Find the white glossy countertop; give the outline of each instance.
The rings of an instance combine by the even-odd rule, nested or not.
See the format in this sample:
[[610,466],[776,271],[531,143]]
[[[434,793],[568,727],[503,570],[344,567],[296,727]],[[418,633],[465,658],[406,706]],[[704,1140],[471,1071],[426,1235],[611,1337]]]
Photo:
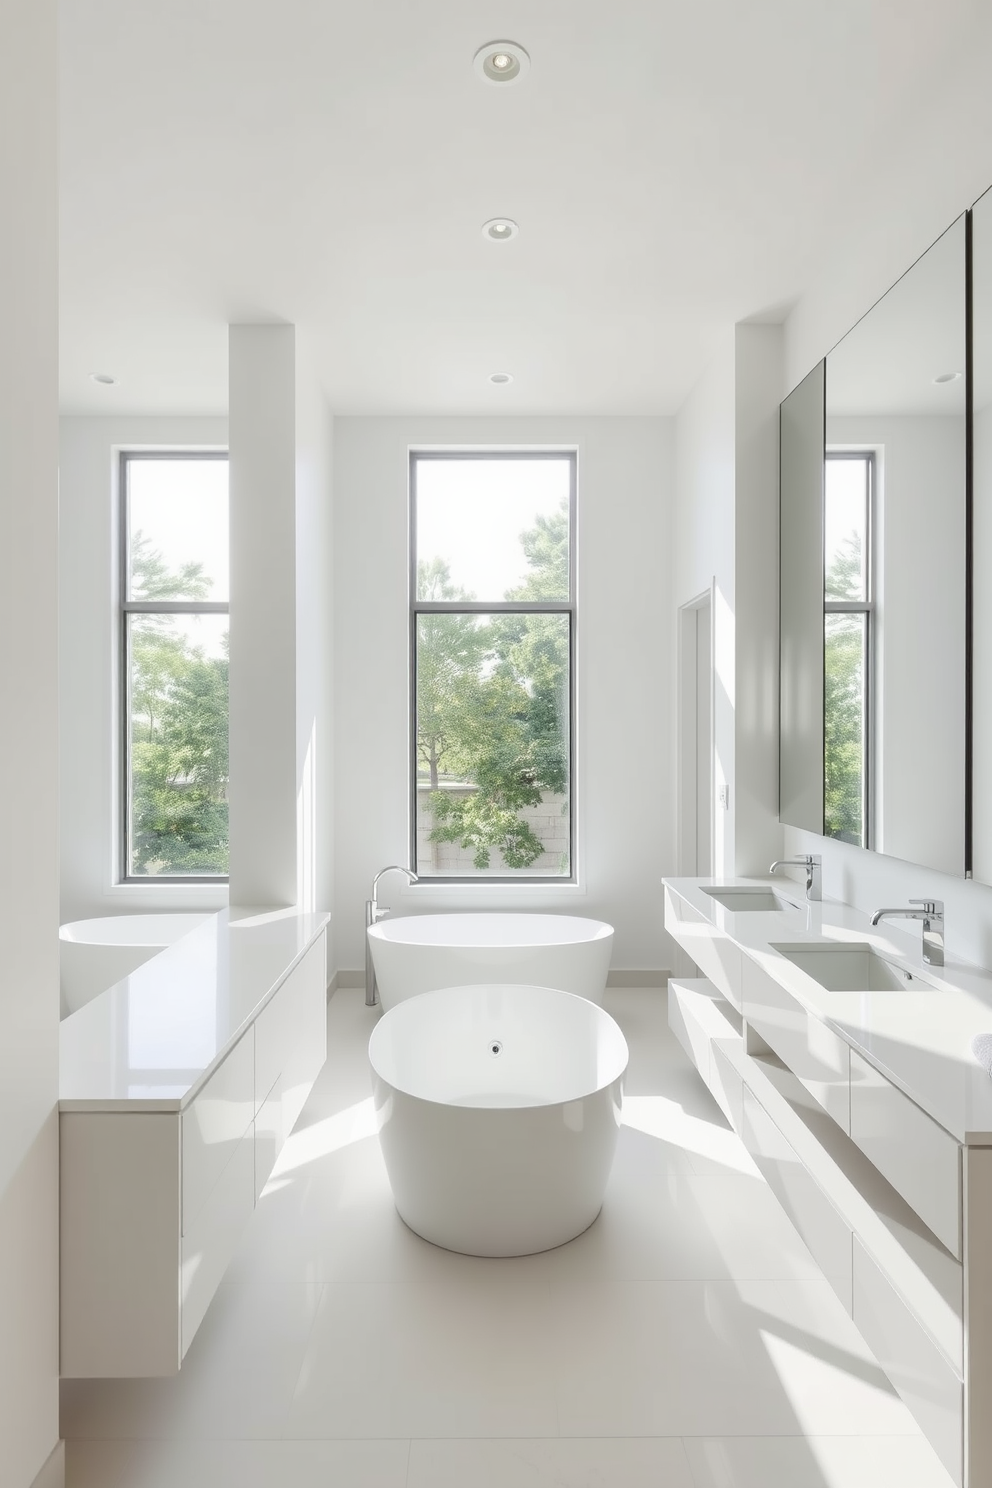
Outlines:
[[291,910],[228,910],[220,912],[67,1018],[60,1027],[60,1111],[100,1111],[176,1112],[184,1107],[327,925],[328,914],[301,914]]
[[[992,1146],[992,1079],[975,1058],[970,1047],[976,1034],[992,1032],[992,972],[949,956],[942,968],[924,964],[919,923],[908,933],[886,920],[872,928],[868,915],[834,900],[806,904],[802,887],[791,879],[702,878],[664,880],[665,885],[720,935],[725,935],[809,1011],[823,1021],[962,1143]],[[892,990],[828,991],[774,948],[777,944],[840,941],[871,947],[890,962],[933,986]],[[704,887],[760,886],[773,888],[798,903],[796,910],[735,912],[720,905]]]

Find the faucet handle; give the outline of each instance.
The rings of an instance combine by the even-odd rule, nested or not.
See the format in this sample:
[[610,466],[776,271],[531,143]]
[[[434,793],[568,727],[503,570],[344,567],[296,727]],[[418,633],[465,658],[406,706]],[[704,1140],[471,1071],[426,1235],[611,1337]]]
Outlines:
[[920,906],[926,914],[932,918],[939,919],[943,919],[944,905],[944,901],[930,898],[910,898],[910,904]]

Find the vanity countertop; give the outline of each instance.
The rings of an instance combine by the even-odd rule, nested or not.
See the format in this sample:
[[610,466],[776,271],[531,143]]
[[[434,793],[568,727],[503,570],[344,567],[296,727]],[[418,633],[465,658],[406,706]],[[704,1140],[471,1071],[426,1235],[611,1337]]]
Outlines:
[[323,930],[330,917],[325,913],[231,908],[217,914],[67,1018],[60,1026],[60,1110],[64,1112],[181,1112]]
[[[835,1031],[961,1143],[992,1146],[992,1078],[973,1056],[971,1045],[975,1035],[992,1032],[992,972],[950,957],[942,968],[924,964],[919,924],[910,934],[885,921],[873,928],[867,914],[834,900],[806,903],[801,885],[790,879],[668,878],[663,883],[718,934],[724,934],[808,1010]],[[869,947],[911,977],[904,989],[828,991],[774,947],[786,944],[847,942]],[[704,891],[708,887],[727,888],[768,886],[796,903],[796,909],[737,912],[726,908]],[[931,986],[912,985],[918,977]]]

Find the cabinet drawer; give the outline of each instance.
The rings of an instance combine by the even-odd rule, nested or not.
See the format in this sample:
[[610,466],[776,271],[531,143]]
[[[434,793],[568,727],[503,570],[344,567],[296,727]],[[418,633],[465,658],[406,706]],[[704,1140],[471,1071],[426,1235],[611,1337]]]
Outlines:
[[961,1259],[961,1208],[960,1149],[956,1140],[856,1052],[851,1052],[851,1136],[858,1146],[954,1256]]
[[278,1078],[255,1116],[255,1146],[254,1185],[256,1202],[260,1196],[271,1173],[287,1134],[284,1121],[282,1081]]
[[854,1242],[854,1322],[956,1483],[963,1483],[963,1388],[962,1381],[856,1238]]
[[745,1088],[743,1140],[748,1151],[849,1314],[852,1310],[852,1255],[853,1231],[831,1203],[785,1137],[751,1091]]
[[254,1029],[249,1029],[231,1050],[182,1115],[182,1233],[188,1233],[247,1130],[254,1114]]
[[718,1041],[711,1044],[709,1089],[735,1132],[740,1136],[742,1131],[744,1088],[742,1077]]
[[255,1094],[257,1107],[267,1098],[276,1080],[286,1074],[295,1079],[299,1070],[312,1071],[311,1080],[317,1076],[326,1056],[326,987],[324,938],[322,935],[303,957],[258,1016],[255,1026]]
[[184,1357],[254,1209],[254,1130],[250,1124],[194,1222],[183,1236],[181,1251],[181,1349]]
[[846,1132],[850,1132],[850,1048],[846,1043],[806,1010],[766,972],[745,956],[742,968],[744,1015],[748,1023],[788,1067],[817,1102]]

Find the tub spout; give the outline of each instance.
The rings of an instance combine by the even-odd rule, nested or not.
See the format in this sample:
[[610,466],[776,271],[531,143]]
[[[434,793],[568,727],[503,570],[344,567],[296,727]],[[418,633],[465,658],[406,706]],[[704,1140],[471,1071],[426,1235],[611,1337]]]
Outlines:
[[[379,881],[386,874],[393,871],[403,873],[412,884],[419,880],[414,872],[401,865],[389,865],[377,873],[373,881],[371,896],[366,902],[366,931],[389,913],[388,909],[383,909],[378,906],[376,894]],[[372,952],[368,934],[365,936],[365,1005],[371,1007],[377,1004],[378,996]]]

